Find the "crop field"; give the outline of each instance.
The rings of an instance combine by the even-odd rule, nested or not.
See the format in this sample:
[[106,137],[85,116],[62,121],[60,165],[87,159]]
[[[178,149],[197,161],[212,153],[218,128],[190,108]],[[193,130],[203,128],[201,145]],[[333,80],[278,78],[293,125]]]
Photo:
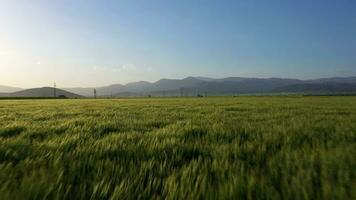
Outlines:
[[206,98],[166,98],[47,100],[0,100],[0,199],[252,199],[356,199],[356,97],[210,97]]

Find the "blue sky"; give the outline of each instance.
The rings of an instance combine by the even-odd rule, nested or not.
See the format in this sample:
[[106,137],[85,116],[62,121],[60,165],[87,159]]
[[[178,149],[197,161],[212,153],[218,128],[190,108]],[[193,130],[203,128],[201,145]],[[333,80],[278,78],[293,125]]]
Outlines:
[[301,0],[297,1],[287,0],[260,1],[254,0],[237,1],[211,0],[98,0],[32,0],[16,0],[12,1],[0,0],[0,85],[9,85],[27,87],[50,85],[55,81],[61,86],[94,86],[143,80],[155,81],[161,78],[183,78],[187,76],[199,76],[222,77],[233,76],[256,77],[282,77],[306,79],[333,76],[356,76],[356,1],[348,0]]

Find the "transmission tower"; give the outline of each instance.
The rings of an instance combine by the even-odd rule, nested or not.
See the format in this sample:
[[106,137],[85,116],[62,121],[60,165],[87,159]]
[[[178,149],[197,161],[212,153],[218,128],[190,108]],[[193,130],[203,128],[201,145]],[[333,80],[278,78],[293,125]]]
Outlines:
[[54,81],[54,89],[53,87],[54,91],[54,98],[58,97],[57,96],[56,91],[56,83]]

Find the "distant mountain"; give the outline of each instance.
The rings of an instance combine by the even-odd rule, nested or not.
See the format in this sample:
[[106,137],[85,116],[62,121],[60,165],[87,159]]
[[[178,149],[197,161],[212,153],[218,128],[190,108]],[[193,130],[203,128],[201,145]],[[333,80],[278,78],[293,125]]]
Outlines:
[[94,94],[94,88],[83,88],[77,87],[75,88],[62,88],[63,90],[73,93],[83,96],[90,97],[88,96],[93,96]]
[[302,83],[301,80],[292,79],[270,78],[265,79],[259,78],[250,78],[232,77],[228,77],[230,78],[219,79],[210,82],[206,82],[203,89],[208,91],[212,88],[215,88],[214,93],[219,93],[220,89],[228,93],[236,93],[234,94],[243,93],[261,93],[270,92],[275,88],[289,85]]
[[126,87],[124,85],[118,84],[112,84],[114,85],[109,85],[111,86],[97,88],[97,94],[100,96],[107,96],[114,95],[116,93],[122,92],[126,92]]
[[[44,87],[42,88],[35,88],[23,90],[17,92],[9,93],[0,93],[0,97],[53,97],[54,95],[54,88],[48,87]],[[70,98],[78,98],[82,96],[63,90],[59,89],[56,89],[56,93],[57,97],[62,96],[64,96]]]
[[[195,87],[195,86],[205,82],[205,81],[197,79],[192,77],[190,77],[183,79],[162,79],[154,83],[144,81],[129,83],[125,85],[117,84],[104,87],[100,87],[96,88],[98,96],[112,96],[110,95],[117,96],[120,94],[130,94],[131,97],[133,94],[146,95],[152,92],[168,91],[177,89],[182,88],[186,88]],[[63,88],[66,90],[78,94],[85,96],[93,96],[94,88]]]
[[289,85],[282,87],[274,89],[273,92],[277,92],[300,93],[343,93],[356,92],[356,83],[347,83],[331,82],[328,82],[324,83],[306,83],[291,85]]
[[[162,79],[153,83],[144,81],[129,83],[125,85],[117,84],[96,88],[98,96],[141,96],[145,95],[174,96],[182,95],[196,96],[197,94],[218,95],[254,94],[257,93],[314,93],[342,93],[347,92],[356,93],[356,77],[337,77],[309,80],[288,79],[278,78],[256,78],[234,77],[221,78],[197,77],[188,77],[183,79]],[[66,88],[65,90],[84,96],[93,96],[93,92],[94,88]]]
[[98,97],[99,96],[109,96],[114,95],[121,92],[126,92],[126,88],[124,85],[118,84],[114,84],[112,85],[103,87],[93,88],[64,88],[62,89],[76,94],[78,94],[84,96],[90,97],[94,96],[94,89],[96,89]]
[[204,77],[196,76],[198,77],[193,77],[193,78],[204,81],[212,81],[216,80],[216,79],[208,77]]
[[18,91],[22,90],[21,88],[6,86],[0,85],[0,93],[9,93]]
[[166,91],[178,89],[183,88],[190,88],[195,87],[207,81],[205,81],[192,77],[188,77],[184,79],[162,79],[154,83],[152,88],[151,91]]
[[153,84],[149,82],[145,81],[139,81],[141,82],[137,82],[129,83],[125,85],[126,89],[124,90],[126,90],[137,93],[142,93],[147,91],[152,90]]
[[311,80],[306,81],[304,82],[313,83],[341,83],[356,84],[356,77],[333,77],[331,78],[326,78]]

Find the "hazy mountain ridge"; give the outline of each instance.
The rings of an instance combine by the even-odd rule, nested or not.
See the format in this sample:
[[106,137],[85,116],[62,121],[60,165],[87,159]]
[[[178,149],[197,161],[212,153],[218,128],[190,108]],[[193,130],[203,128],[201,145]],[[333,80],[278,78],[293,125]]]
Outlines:
[[[220,78],[198,77],[188,77],[183,79],[161,79],[153,83],[145,81],[134,82],[126,84],[114,84],[107,86],[95,88],[97,92],[97,96],[145,96],[149,95],[164,96],[176,96],[183,95],[187,96],[206,95],[235,95],[239,94],[270,93],[330,93],[356,93],[356,77],[337,77],[307,80],[276,78],[254,78],[234,77]],[[0,96],[23,97],[38,96],[49,97],[53,96],[53,89],[39,88],[34,88],[17,92],[4,94],[0,92]],[[90,97],[94,96],[94,87],[82,88],[66,88],[62,90],[58,89],[58,95],[64,95],[68,97],[78,97],[83,96]]]
[[325,93],[350,92],[356,92],[356,83],[346,83],[332,82],[328,82],[326,83],[305,83],[292,85],[288,85],[286,86],[274,89],[273,92],[293,92],[291,93],[299,92],[297,93],[304,92],[320,92]]
[[[145,81],[134,82],[123,85],[119,84],[103,87],[96,88],[97,92],[99,96],[132,96],[155,95],[182,95],[195,95],[199,94],[218,95],[244,94],[249,93],[269,93],[318,92],[324,91],[337,92],[356,92],[356,87],[352,84],[356,84],[356,77],[337,77],[309,80],[290,79],[280,78],[254,78],[234,77],[220,78],[198,77],[189,77],[182,79],[161,79],[153,83]],[[93,92],[94,88],[86,89],[85,93],[75,88],[67,88],[66,90],[85,96],[93,96]]]

